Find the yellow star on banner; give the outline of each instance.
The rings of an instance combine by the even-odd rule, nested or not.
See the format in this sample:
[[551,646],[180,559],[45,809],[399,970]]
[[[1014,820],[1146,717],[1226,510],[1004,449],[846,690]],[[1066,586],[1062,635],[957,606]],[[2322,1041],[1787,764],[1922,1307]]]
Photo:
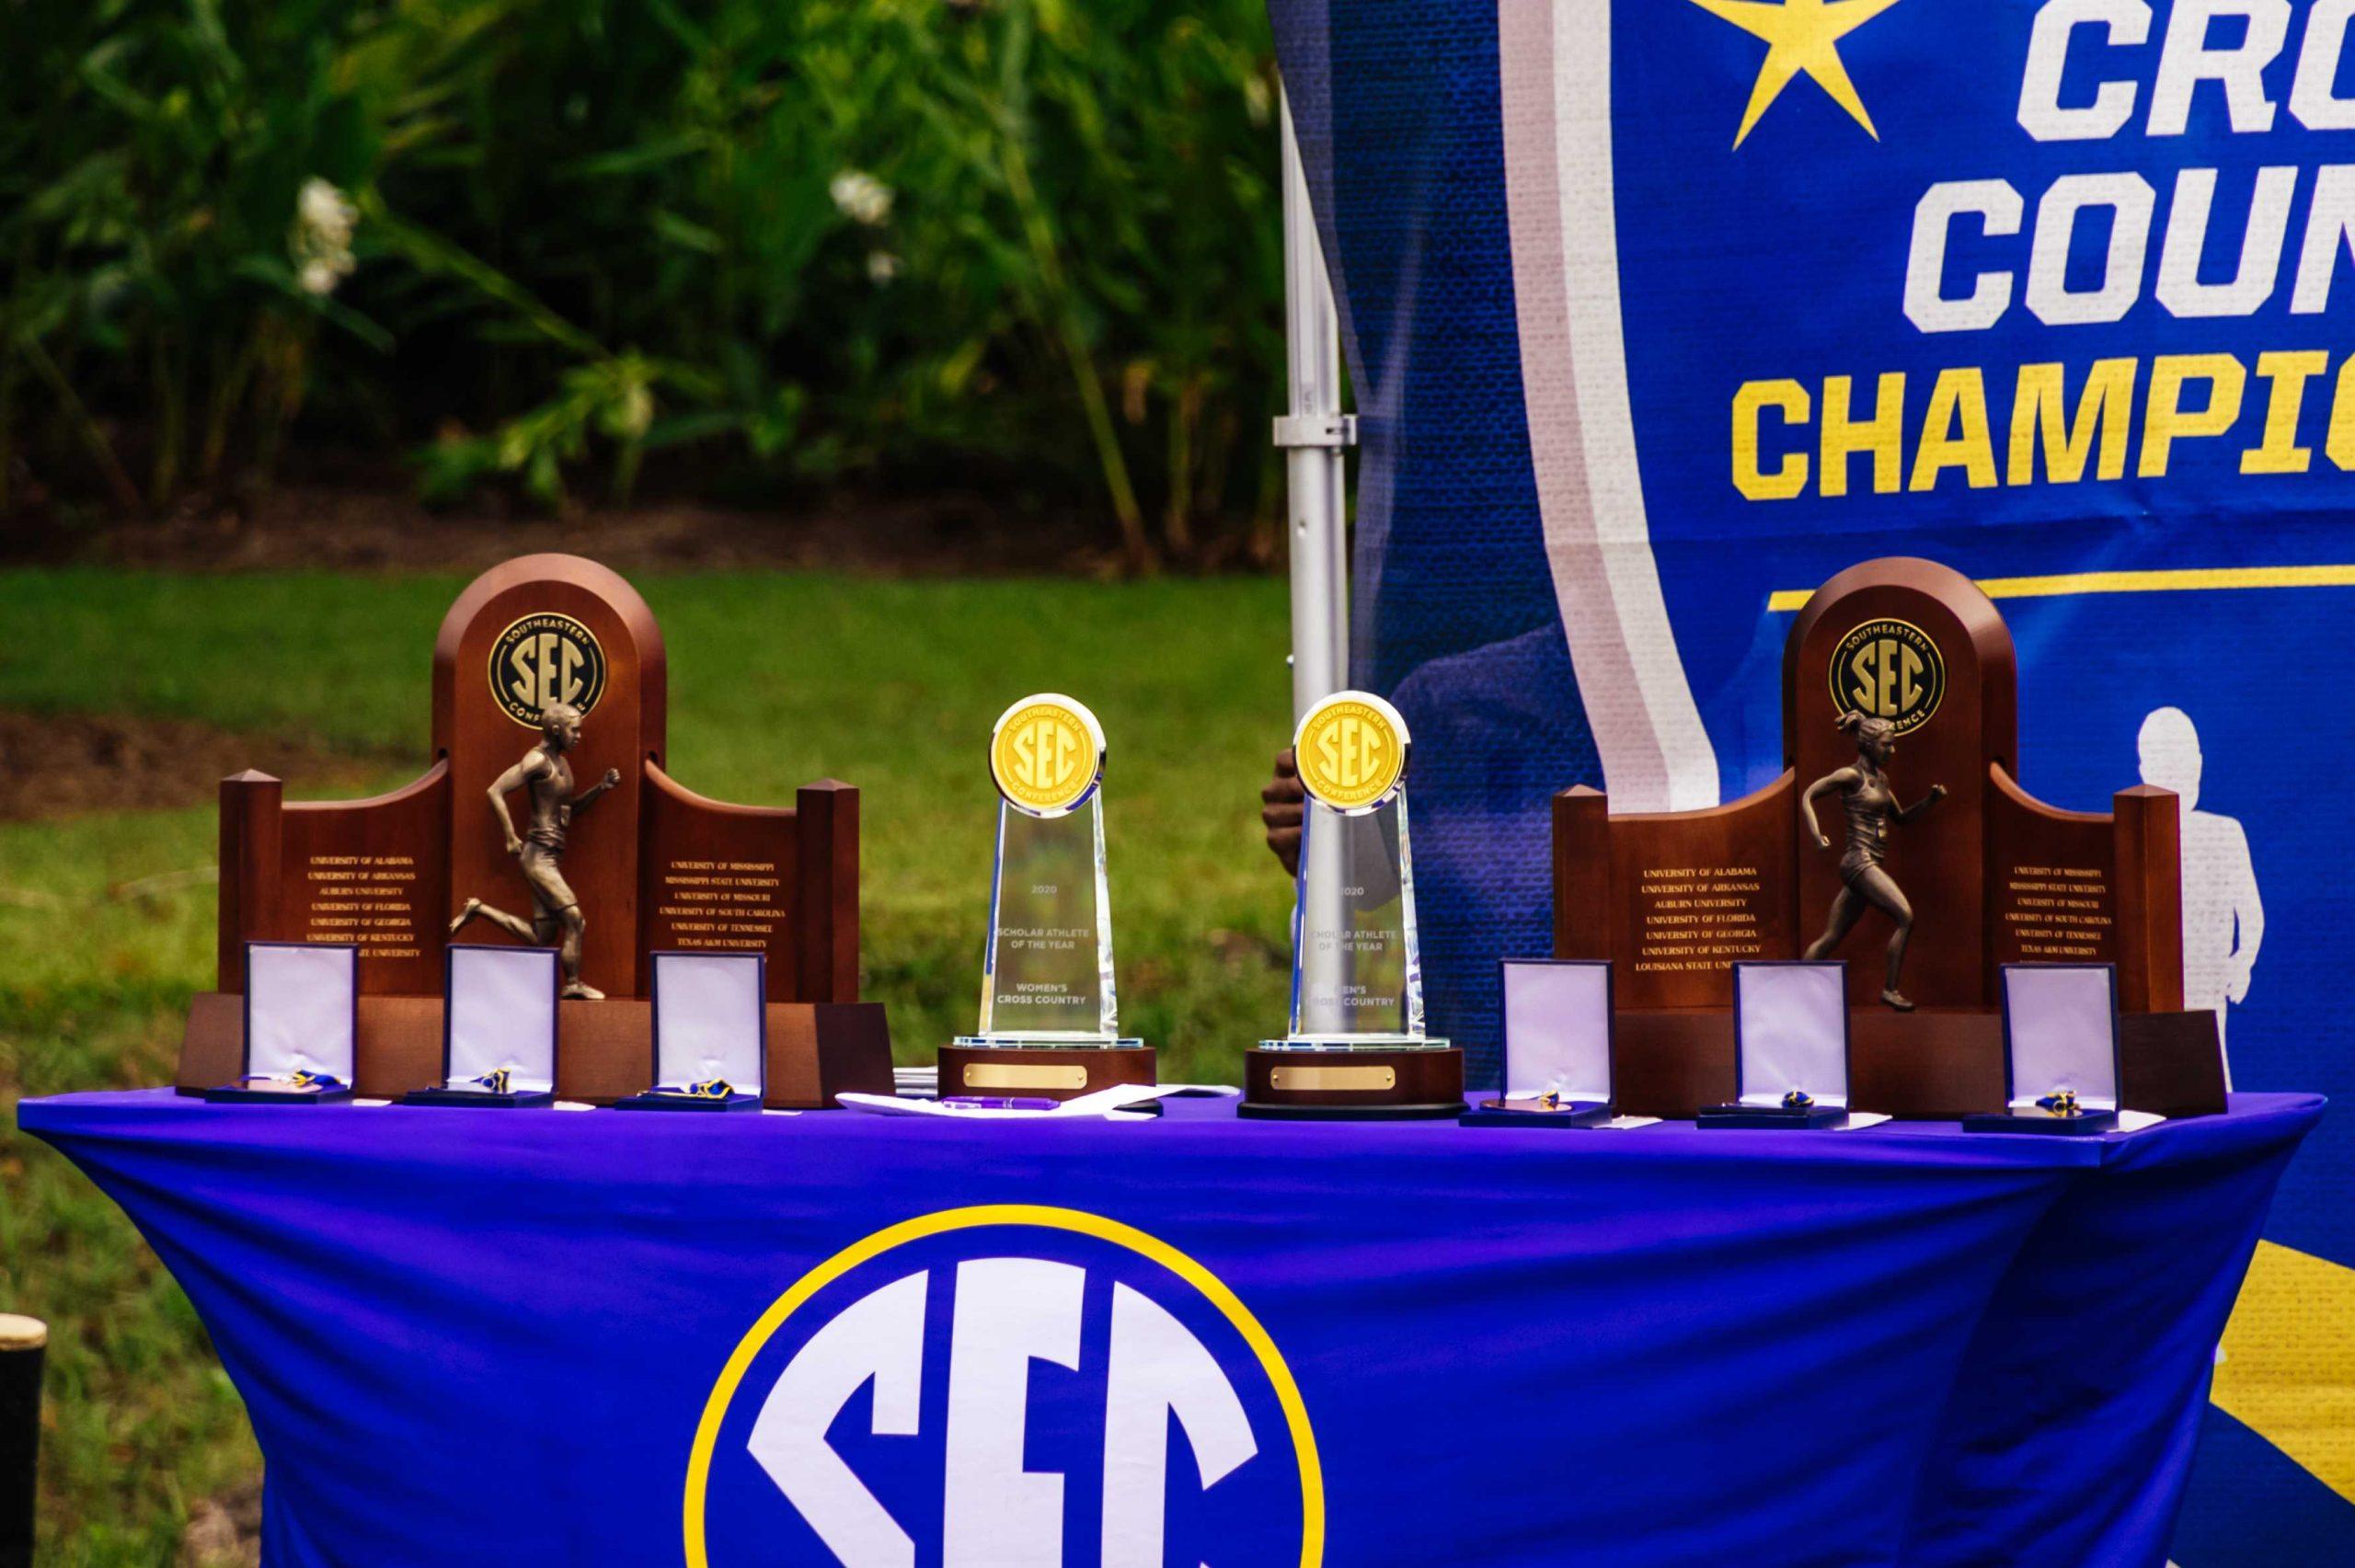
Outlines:
[[1700,8],[1768,42],[1769,48],[1733,145],[1738,148],[1793,77],[1803,71],[1877,141],[1878,135],[1837,52],[1837,40],[1896,4],[1898,0],[1788,0],[1770,5],[1763,0],[1692,0]]

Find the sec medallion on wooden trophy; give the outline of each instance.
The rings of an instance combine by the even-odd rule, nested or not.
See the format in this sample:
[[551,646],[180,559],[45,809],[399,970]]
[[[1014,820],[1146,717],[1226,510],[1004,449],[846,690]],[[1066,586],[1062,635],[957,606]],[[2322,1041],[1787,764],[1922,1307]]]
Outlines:
[[1246,1052],[1244,1116],[1267,1118],[1451,1118],[1463,1113],[1464,1053],[1425,1031],[1406,787],[1411,744],[1406,721],[1390,704],[1370,693],[1347,690],[1319,703],[1303,717],[1293,739],[1298,771],[1306,796],[1293,927],[1294,951],[1290,1033]]
[[938,1060],[938,1093],[945,1099],[1015,1097],[1062,1100],[1109,1087],[1155,1082],[1154,1049],[1120,1033],[1103,818],[1104,731],[1083,704],[1056,692],[1022,698],[1000,716],[990,738],[989,766],[1000,800],[978,1030],[943,1048]]
[[879,1005],[857,1001],[859,792],[831,779],[802,786],[790,807],[727,805],[689,792],[666,771],[667,653],[652,612],[631,585],[608,568],[572,555],[535,555],[486,571],[461,593],[443,620],[431,654],[432,766],[412,784],[372,800],[287,803],[279,780],[249,772],[222,783],[219,990],[195,999],[177,1082],[200,1087],[237,1059],[248,942],[347,943],[358,949],[358,1090],[385,1098],[443,1084],[444,954],[454,939],[555,949],[562,979],[556,1095],[602,1103],[644,1089],[652,1069],[648,956],[654,951],[757,952],[765,957],[770,1104],[817,1106],[845,1089],[890,1093],[888,1030]]

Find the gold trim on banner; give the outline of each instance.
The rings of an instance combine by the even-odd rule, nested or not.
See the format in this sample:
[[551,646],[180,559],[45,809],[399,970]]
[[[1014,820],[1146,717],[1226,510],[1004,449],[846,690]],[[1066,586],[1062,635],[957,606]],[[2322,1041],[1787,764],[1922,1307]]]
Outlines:
[[[2104,571],[2043,576],[1981,579],[1977,585],[1993,599],[2051,597],[2084,594],[2355,586],[2355,564],[2280,567]],[[1797,612],[1812,597],[1812,589],[1774,590],[1767,602],[1770,612]]]

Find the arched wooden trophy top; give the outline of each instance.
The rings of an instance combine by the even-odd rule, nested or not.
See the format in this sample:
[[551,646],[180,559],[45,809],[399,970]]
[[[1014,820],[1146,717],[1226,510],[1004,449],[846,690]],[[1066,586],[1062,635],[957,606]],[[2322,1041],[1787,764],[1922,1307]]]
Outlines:
[[449,761],[452,793],[449,911],[454,916],[469,896],[506,908],[526,898],[486,797],[491,783],[540,742],[536,714],[548,701],[566,701],[583,710],[582,740],[570,761],[578,784],[585,789],[614,768],[620,784],[575,821],[562,867],[587,920],[581,972],[588,984],[614,995],[633,995],[638,987],[638,860],[645,761],[661,761],[666,745],[667,664],[662,636],[648,605],[626,578],[596,562],[563,554],[540,554],[508,561],[480,575],[461,593],[442,623],[433,655],[432,729],[434,749]]
[[1917,557],[1885,557],[1860,563],[1828,578],[1805,602],[1786,636],[1783,674],[1783,742],[1785,761],[1798,772],[1802,787],[1825,770],[1810,771],[1809,762],[1838,753],[1843,766],[1854,750],[1853,741],[1838,733],[1830,660],[1848,632],[1875,619],[1890,618],[1918,626],[1938,647],[1947,669],[1946,692],[1935,715],[1901,742],[1910,754],[1964,744],[1976,737],[1970,777],[1993,760],[2016,774],[2017,681],[2014,641],[1993,601],[1970,578],[1939,563]]
[[[1975,583],[1948,567],[1920,558],[1892,557],[1863,562],[1831,578],[1808,600],[1787,635],[1784,669],[1784,753],[1795,777],[1794,810],[1809,784],[1856,761],[1856,739],[1838,727],[1844,710],[1886,717],[1901,731],[1887,772],[1899,803],[1911,807],[1942,784],[1948,795],[1922,816],[1890,831],[1886,867],[1915,911],[1914,939],[1905,963],[1903,990],[1924,1005],[1982,1005],[1987,996],[1985,789],[1991,763],[2016,772],[2017,683],[2014,642],[1995,605]],[[1813,940],[1838,893],[1845,823],[1841,795],[1832,791],[1816,800],[1816,818],[1832,847],[1820,848],[1798,820],[1798,905],[1801,939]],[[1851,996],[1868,1002],[1883,989],[1889,922],[1878,916],[1863,921],[1836,952],[1849,961]]]
[[[527,614],[551,611],[584,624],[602,646],[607,661],[603,689],[589,715],[587,743],[595,745],[598,731],[621,719],[649,742],[647,752],[661,759],[667,721],[667,657],[661,630],[645,601],[626,579],[600,563],[569,555],[545,553],[511,559],[479,575],[456,598],[437,633],[433,659],[432,739],[438,754],[456,750],[469,726],[499,712],[488,703],[490,647],[505,629]],[[523,728],[500,714],[505,727]]]

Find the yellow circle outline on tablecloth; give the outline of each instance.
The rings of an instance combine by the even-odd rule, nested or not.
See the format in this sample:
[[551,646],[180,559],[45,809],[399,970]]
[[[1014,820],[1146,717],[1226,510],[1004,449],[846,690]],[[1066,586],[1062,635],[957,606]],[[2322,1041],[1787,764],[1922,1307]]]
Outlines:
[[691,1452],[684,1502],[684,1558],[690,1568],[709,1568],[703,1518],[711,1461],[725,1415],[751,1364],[788,1318],[820,1291],[853,1270],[903,1244],[963,1230],[1002,1226],[1029,1226],[1086,1235],[1120,1246],[1169,1270],[1212,1303],[1248,1344],[1278,1397],[1292,1443],[1300,1477],[1304,1516],[1300,1568],[1319,1568],[1326,1527],[1321,1465],[1301,1391],[1270,1335],[1229,1288],[1203,1265],[1146,1231],[1085,1211],[1035,1204],[974,1205],[917,1217],[869,1235],[814,1266],[773,1303],[735,1346],[703,1409]]

